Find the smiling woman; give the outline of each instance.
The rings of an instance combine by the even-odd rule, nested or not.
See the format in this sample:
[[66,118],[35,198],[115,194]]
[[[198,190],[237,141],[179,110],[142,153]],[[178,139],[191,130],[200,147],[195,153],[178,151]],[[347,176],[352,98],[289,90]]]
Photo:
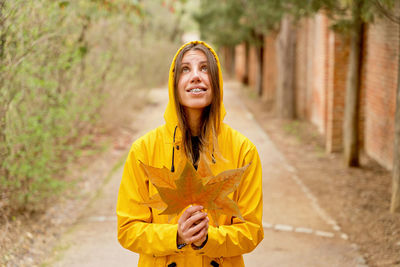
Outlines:
[[[117,210],[118,222],[118,239],[122,246],[140,254],[139,266],[191,266],[195,267],[208,266],[244,266],[242,254],[252,251],[263,238],[262,217],[262,188],[261,165],[256,148],[248,139],[222,122],[225,112],[222,101],[223,95],[223,83],[218,57],[212,48],[199,40],[184,45],[178,51],[171,65],[169,79],[169,100],[164,116],[166,123],[135,141],[126,160],[118,198]],[[209,164],[209,172],[215,174],[228,170],[241,168],[250,165],[242,177],[239,184],[234,192],[223,196],[235,202],[243,218],[238,218],[233,213],[221,215],[213,221],[202,207],[194,203],[180,214],[169,220],[167,215],[161,215],[159,211],[140,204],[157,197],[157,188],[151,183],[140,163],[165,170],[171,176],[182,174],[181,162],[190,162],[197,169],[200,157]],[[224,207],[227,211],[233,207]]]

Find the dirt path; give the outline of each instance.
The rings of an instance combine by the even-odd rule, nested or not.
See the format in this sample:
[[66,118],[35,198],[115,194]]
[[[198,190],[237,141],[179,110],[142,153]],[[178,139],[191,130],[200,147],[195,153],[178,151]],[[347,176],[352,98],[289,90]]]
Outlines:
[[[268,136],[254,119],[252,115],[241,101],[234,84],[227,83],[224,90],[225,94],[224,101],[227,111],[226,122],[244,134],[257,146],[263,166],[264,215],[263,219],[265,238],[255,251],[245,256],[246,266],[365,266],[364,260],[359,254],[356,247],[346,240],[347,236],[318,203],[318,201],[301,181],[296,169],[290,165]],[[61,239],[51,258],[46,262],[50,266],[136,266],[138,258],[136,254],[123,249],[118,243],[116,237],[116,221],[115,208],[122,168],[119,168],[112,176],[76,223]],[[149,130],[163,123],[163,114],[168,97],[166,89],[153,89],[151,93],[152,105],[142,111],[143,116],[138,116],[140,121],[136,121],[134,128],[140,129],[135,138],[140,136]]]

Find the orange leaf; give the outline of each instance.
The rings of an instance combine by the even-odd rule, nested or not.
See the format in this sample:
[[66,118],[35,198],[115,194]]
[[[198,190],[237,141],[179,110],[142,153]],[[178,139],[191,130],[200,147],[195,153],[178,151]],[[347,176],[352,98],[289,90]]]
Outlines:
[[175,189],[176,187],[174,181],[174,177],[172,173],[165,167],[161,168],[156,168],[145,164],[140,161],[141,166],[144,168],[145,172],[149,179],[151,183],[160,187],[169,188]]
[[200,176],[204,178],[208,178],[207,180],[214,176],[210,168],[208,163],[206,161],[202,155],[199,160],[199,162],[197,172]]
[[202,183],[201,178],[194,168],[193,165],[188,162],[186,162],[185,166],[178,180],[176,180],[176,185],[179,190],[179,194],[181,195],[183,200],[186,202],[192,203],[196,203],[197,197],[204,189],[204,187]]
[[213,175],[207,162],[201,156],[197,172],[194,168],[192,164],[186,161],[177,179],[167,168],[157,168],[149,166],[141,162],[142,165],[149,179],[158,191],[159,195],[155,195],[153,199],[140,203],[148,206],[161,209],[160,199],[166,204],[162,207],[167,207],[159,214],[170,215],[177,215],[190,204],[202,205],[211,215],[216,226],[218,226],[218,217],[221,213],[243,219],[237,204],[226,196],[237,188],[240,182],[242,175],[249,165],[237,169],[225,171],[216,176]]
[[215,202],[216,206],[220,209],[217,209],[217,213],[221,213],[225,214],[229,216],[234,216],[239,218],[244,221],[244,220],[238,207],[236,203],[231,199],[225,196],[225,197],[216,199]]
[[151,198],[143,202],[140,202],[139,204],[148,206],[155,209],[162,210],[166,208],[167,206],[163,201],[158,193]]
[[236,190],[236,189],[240,183],[243,174],[250,164],[247,164],[247,165],[243,167],[238,169],[234,169],[225,171],[210,179],[207,184],[211,184],[218,183],[222,182],[223,184],[220,194],[225,196],[232,192]]

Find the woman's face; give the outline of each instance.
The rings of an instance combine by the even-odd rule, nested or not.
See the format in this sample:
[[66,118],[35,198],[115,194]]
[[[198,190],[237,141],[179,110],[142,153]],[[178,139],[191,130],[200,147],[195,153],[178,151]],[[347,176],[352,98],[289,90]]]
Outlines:
[[188,111],[192,109],[203,109],[211,104],[212,100],[212,90],[209,78],[208,64],[206,55],[202,51],[196,50],[189,50],[184,55],[182,59],[177,91],[178,91],[180,104]]

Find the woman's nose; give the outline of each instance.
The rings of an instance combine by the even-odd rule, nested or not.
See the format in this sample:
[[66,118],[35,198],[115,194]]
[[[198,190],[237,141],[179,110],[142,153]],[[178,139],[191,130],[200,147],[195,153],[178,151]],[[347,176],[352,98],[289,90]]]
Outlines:
[[199,72],[198,70],[193,70],[191,78],[191,82],[198,82],[200,81],[200,77]]

